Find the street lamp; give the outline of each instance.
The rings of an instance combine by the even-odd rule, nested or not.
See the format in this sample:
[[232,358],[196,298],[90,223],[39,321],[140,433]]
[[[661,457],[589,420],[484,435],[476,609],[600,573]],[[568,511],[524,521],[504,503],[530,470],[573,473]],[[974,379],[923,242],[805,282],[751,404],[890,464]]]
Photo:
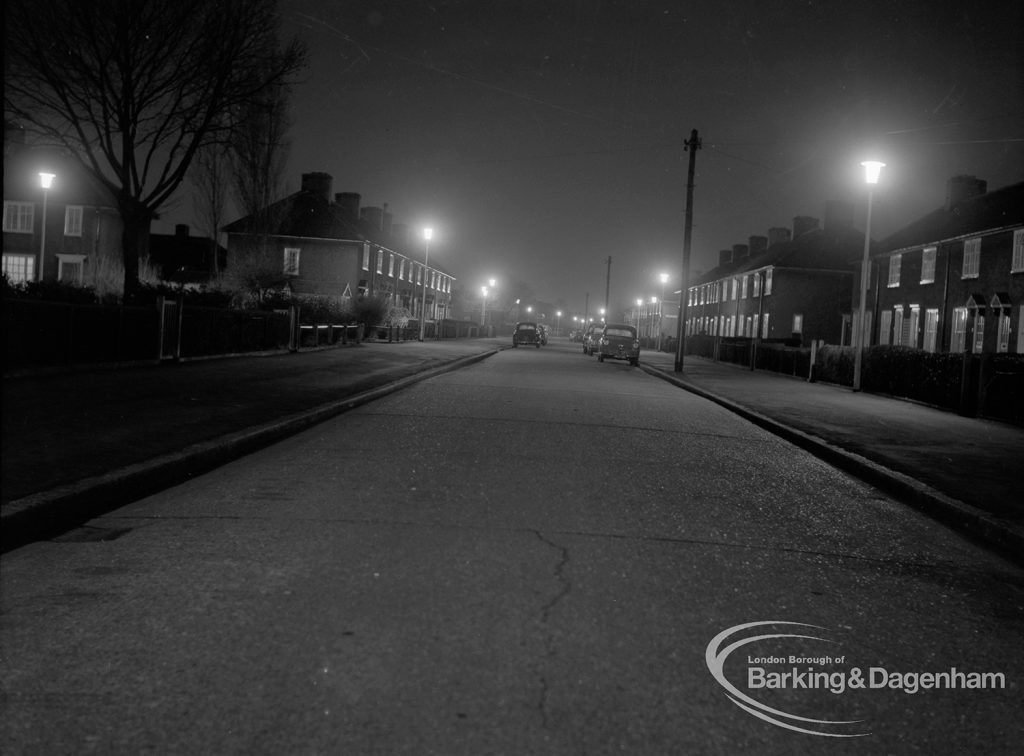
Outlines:
[[870,268],[870,259],[869,261],[872,206],[872,188],[879,180],[881,168],[885,167],[884,163],[876,161],[865,161],[860,164],[865,168],[865,180],[868,186],[867,211],[863,253],[861,267],[859,301],[859,322],[856,331],[856,343],[853,382],[853,391],[860,391],[863,365],[863,355],[865,343],[868,338],[866,310],[868,280]]
[[661,298],[658,312],[660,317],[658,321],[659,329],[657,343],[657,350],[661,351],[663,331],[663,311],[665,287],[669,279],[669,275],[666,273],[659,274],[659,279],[661,283]]
[[480,323],[481,327],[485,327],[486,321],[486,304],[488,292],[488,287],[484,285],[481,289],[482,295],[482,300],[481,321]]
[[560,310],[556,312],[556,329],[555,334],[559,336],[560,326],[560,321],[562,314]]
[[425,335],[426,311],[426,291],[429,274],[429,247],[433,232],[432,228],[426,227],[423,232],[425,247],[425,261],[423,275],[420,327],[419,341],[424,341]]
[[601,317],[601,321],[604,322],[605,318],[604,317],[606,312],[605,308],[599,308],[599,313]]
[[39,267],[37,273],[37,281],[43,281],[43,274],[45,250],[47,206],[48,191],[51,187],[55,174],[44,172],[39,172],[40,180],[43,191],[41,238],[39,260]]
[[637,298],[636,301],[637,310],[636,308],[637,331],[638,337],[641,335],[641,319],[643,302],[643,298]]

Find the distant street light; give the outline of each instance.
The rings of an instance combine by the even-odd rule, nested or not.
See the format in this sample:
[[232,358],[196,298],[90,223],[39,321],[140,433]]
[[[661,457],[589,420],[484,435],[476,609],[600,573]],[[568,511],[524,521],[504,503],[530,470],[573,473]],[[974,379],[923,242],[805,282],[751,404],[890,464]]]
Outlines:
[[659,277],[661,284],[661,298],[659,308],[657,350],[661,352],[663,331],[663,311],[665,287],[669,279],[669,275],[666,273],[660,273]]
[[44,172],[39,172],[40,180],[43,191],[41,238],[39,260],[39,265],[36,278],[37,282],[43,280],[45,249],[47,207],[48,191],[51,187],[55,174]]
[[637,330],[638,338],[641,334],[641,319],[643,302],[643,298],[636,298],[636,305],[637,307],[636,312]]
[[856,332],[855,359],[853,381],[853,391],[861,391],[864,346],[869,337],[866,312],[867,292],[870,265],[869,261],[872,207],[872,188],[879,180],[881,168],[885,167],[884,163],[876,161],[865,161],[860,164],[865,168],[865,179],[868,186],[867,207],[867,212],[860,280],[859,303],[859,320]]
[[604,317],[606,312],[605,308],[599,308],[599,313],[601,317],[601,321],[603,322],[605,321],[605,317]]
[[560,325],[560,320],[562,316],[562,312],[560,310],[556,312],[556,326],[555,335],[559,335]]
[[429,275],[429,247],[433,233],[432,228],[428,227],[423,230],[425,246],[425,263],[424,267],[421,308],[420,329],[419,341],[424,341],[425,335],[426,313],[426,292]]

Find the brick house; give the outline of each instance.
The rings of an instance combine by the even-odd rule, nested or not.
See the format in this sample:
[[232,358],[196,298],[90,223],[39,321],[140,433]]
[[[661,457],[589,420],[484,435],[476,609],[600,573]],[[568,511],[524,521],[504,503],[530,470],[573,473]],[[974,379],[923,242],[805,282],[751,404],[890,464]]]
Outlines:
[[864,236],[852,228],[852,205],[831,201],[826,207],[824,228],[814,217],[796,216],[792,229],[776,227],[769,230],[768,236],[751,236],[746,244],[738,244],[720,253],[719,264],[687,288],[686,334],[734,338],[739,337],[805,342],[819,339],[838,344],[843,338],[844,326],[850,319],[852,274],[851,263],[863,250]]
[[192,235],[188,224],[176,224],[174,234],[163,234],[151,233],[149,237],[149,261],[158,269],[162,280],[179,284],[202,284],[210,281],[215,272],[224,270],[227,259],[227,250],[210,238]]
[[[76,160],[60,152],[25,145],[23,132],[15,126],[5,123],[3,183],[4,216],[3,221],[3,272],[12,283],[43,280],[90,284],[105,261],[113,261],[120,268],[123,226],[114,201],[109,192],[84,170]],[[53,174],[52,184],[46,191],[42,188],[40,173]]]
[[[1024,352],[1024,181],[989,193],[985,182],[972,176],[957,176],[949,180],[945,205],[915,221],[878,243],[872,255],[868,302],[870,344],[890,344],[938,352]],[[854,277],[854,291],[859,291],[859,265]]]
[[265,215],[270,231],[265,246],[252,216],[241,218],[222,229],[227,233],[227,270],[233,270],[250,263],[256,255],[270,255],[265,263],[280,272],[280,284],[297,296],[322,296],[343,300],[364,294],[390,296],[396,306],[418,315],[426,282],[427,320],[450,317],[453,276],[432,264],[425,270],[423,242],[411,240],[407,226],[395,223],[385,207],[360,207],[361,196],[354,193],[332,194],[332,176],[325,173],[303,173],[301,190],[265,209]]

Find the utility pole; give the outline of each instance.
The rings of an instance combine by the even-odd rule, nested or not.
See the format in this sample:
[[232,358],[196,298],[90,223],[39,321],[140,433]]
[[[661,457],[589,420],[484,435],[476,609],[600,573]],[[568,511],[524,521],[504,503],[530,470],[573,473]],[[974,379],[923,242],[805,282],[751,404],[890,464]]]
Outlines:
[[686,207],[682,269],[680,284],[679,314],[677,326],[677,335],[676,356],[674,366],[674,372],[681,373],[683,369],[683,362],[688,279],[691,247],[694,179],[696,151],[701,148],[701,141],[698,136],[698,131],[693,129],[689,140],[684,141],[684,147],[689,150],[689,160],[687,186]]
[[606,289],[604,308],[606,318],[608,318],[610,314],[609,305],[610,283],[610,275],[612,258],[610,255],[607,259]]
[[584,330],[588,324],[589,320],[589,292],[586,293],[585,303]]

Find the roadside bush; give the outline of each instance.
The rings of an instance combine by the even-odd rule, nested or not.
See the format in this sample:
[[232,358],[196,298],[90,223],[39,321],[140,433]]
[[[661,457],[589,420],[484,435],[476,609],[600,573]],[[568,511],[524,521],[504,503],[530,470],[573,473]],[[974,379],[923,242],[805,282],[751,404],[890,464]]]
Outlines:
[[348,324],[353,322],[353,314],[350,307],[342,299],[324,296],[303,296],[298,301],[300,309],[299,319],[303,325],[329,324]]
[[847,386],[853,386],[853,373],[855,358],[855,348],[833,345],[825,345],[818,350],[815,371],[816,380]]
[[941,407],[954,408],[959,407],[963,364],[963,356],[959,354],[933,353],[907,347],[887,345],[876,345],[865,350],[863,384],[865,390],[913,399]]
[[380,295],[360,296],[352,305],[353,322],[363,324],[368,328],[386,324],[389,308],[388,297]]
[[3,275],[3,297],[8,298],[76,304],[95,304],[99,301],[95,290],[91,287],[55,281],[30,281],[13,284]]

